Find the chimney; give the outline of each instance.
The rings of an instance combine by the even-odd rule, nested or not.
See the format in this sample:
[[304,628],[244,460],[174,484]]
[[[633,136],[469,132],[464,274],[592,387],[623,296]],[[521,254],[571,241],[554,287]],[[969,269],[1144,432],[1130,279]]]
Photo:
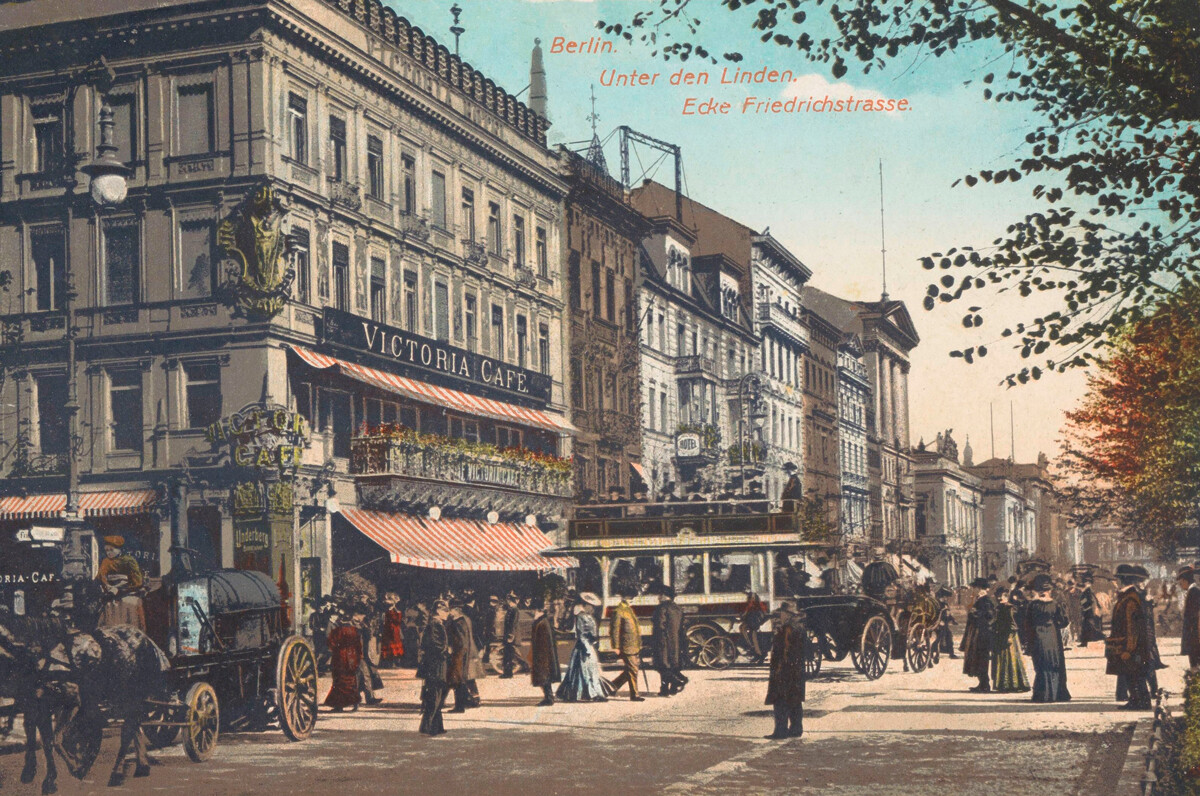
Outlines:
[[532,51],[530,73],[530,95],[529,108],[542,117],[548,119],[547,110],[547,91],[542,52],[540,45],[540,39],[535,39],[535,44]]

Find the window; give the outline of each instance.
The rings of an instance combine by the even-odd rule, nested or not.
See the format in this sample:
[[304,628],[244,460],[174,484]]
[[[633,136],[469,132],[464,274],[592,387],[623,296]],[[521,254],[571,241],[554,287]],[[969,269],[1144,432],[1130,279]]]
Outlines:
[[58,227],[43,227],[31,232],[31,253],[35,274],[36,307],[37,311],[60,310],[64,308],[66,295],[66,274],[64,258],[64,238],[62,229]]
[[418,332],[418,310],[417,273],[407,269],[404,274],[403,298],[404,306],[404,324],[408,331]]
[[112,142],[117,148],[115,155],[116,159],[123,163],[130,163],[137,159],[137,136],[138,130],[137,117],[135,113],[135,96],[131,93],[115,95],[110,94],[108,98],[109,106],[113,113],[113,124]]
[[329,121],[330,129],[330,176],[337,181],[344,181],[347,177],[347,143],[346,124],[343,119],[331,116]]
[[180,272],[179,276],[180,294],[181,298],[195,298],[206,297],[212,295],[215,278],[215,270],[213,266],[213,223],[208,220],[180,222]]
[[579,309],[583,308],[582,288],[580,278],[580,260],[578,252],[571,252],[569,256],[568,271],[568,281],[570,293],[570,306]]
[[655,398],[657,390],[652,381],[649,389],[648,412],[648,426],[650,430],[656,430],[656,403]]
[[443,230],[447,229],[446,182],[445,174],[435,171],[432,172],[431,187],[432,216],[431,223],[435,226]]
[[550,336],[548,324],[539,324],[539,364],[540,372],[549,376],[550,370]]
[[631,281],[627,280],[624,283],[625,307],[624,306],[626,331],[631,334],[637,333],[637,312],[634,298],[633,285]]
[[616,321],[616,296],[614,275],[611,271],[607,271],[605,277],[605,298],[606,318],[611,322]]
[[142,447],[142,380],[141,373],[137,371],[117,371],[109,374],[110,394],[111,450],[116,451],[140,451]]
[[466,345],[468,351],[475,352],[477,344],[477,313],[476,296],[467,294],[464,299],[464,329]]
[[684,324],[680,323],[677,327],[676,356],[683,357],[686,353],[686,330]]
[[368,191],[370,197],[383,201],[385,194],[383,144],[381,139],[375,136],[368,136],[367,143]]
[[383,323],[386,319],[386,263],[382,258],[373,257],[371,261],[370,294],[370,311],[372,320]]
[[495,357],[502,359],[504,354],[504,313],[503,309],[500,305],[492,304],[491,320],[493,349]]
[[68,384],[66,374],[41,376],[36,379],[39,441],[41,455],[56,455],[67,454],[69,449],[69,433],[67,413],[64,408],[67,403]]
[[220,367],[215,364],[194,364],[185,364],[187,417],[189,428],[205,428],[214,423],[221,417],[222,399],[220,384]]
[[449,432],[449,436],[453,438],[467,440],[473,442],[479,442],[479,422],[476,420],[451,416],[448,418]]
[[334,303],[336,309],[348,312],[350,307],[349,286],[349,251],[346,245],[336,242],[332,246],[333,279],[334,285]]
[[323,389],[318,393],[320,401],[319,414],[320,430],[330,432],[333,437],[333,455],[337,457],[348,457],[350,453],[350,443],[352,430],[351,407],[350,395],[347,393]]
[[410,155],[401,155],[403,184],[402,199],[403,204],[402,211],[407,214],[412,214],[416,212],[416,190],[415,159]]
[[438,340],[449,341],[450,326],[449,289],[445,282],[436,282],[434,292],[435,308],[435,335]]
[[106,226],[104,233],[105,295],[106,304],[111,305],[129,304],[137,302],[140,297],[140,266],[138,228],[135,224],[113,224]]
[[524,217],[514,214],[513,219],[514,243],[514,262],[517,267],[524,267],[526,264],[526,252],[525,221]]
[[488,241],[490,252],[496,255],[501,255],[501,247],[502,231],[500,217],[500,204],[490,201],[489,206],[488,231]]
[[668,397],[666,389],[663,389],[660,394],[660,423],[663,431],[668,431],[667,406]]
[[544,278],[549,278],[548,246],[546,229],[542,227],[536,227],[536,251],[535,255],[537,263],[538,274]]
[[496,447],[501,449],[508,448],[521,448],[522,436],[521,430],[498,425],[496,428]]
[[288,131],[291,156],[294,161],[307,165],[308,161],[308,128],[307,105],[306,99],[294,93],[290,93],[288,101]]
[[667,343],[665,335],[665,316],[663,312],[658,312],[658,343],[659,349],[665,353]]
[[211,83],[179,87],[178,92],[178,155],[198,155],[211,153],[214,149],[213,110],[213,94]]
[[298,301],[306,304],[310,303],[311,295],[310,244],[309,230],[302,227],[292,227],[291,232],[296,252],[294,262],[296,274],[296,289]]
[[63,128],[60,108],[56,106],[36,106],[33,112],[34,140],[35,144],[33,170],[37,173],[45,174],[58,171],[62,166],[63,144]]
[[460,213],[465,237],[468,241],[475,241],[476,236],[474,196],[473,191],[467,188],[463,188],[461,195]]
[[526,315],[516,315],[516,323],[517,363],[519,367],[525,368],[527,361],[528,332]]
[[600,318],[602,309],[601,278],[601,265],[597,262],[592,260],[591,269],[592,309],[592,313],[595,318]]

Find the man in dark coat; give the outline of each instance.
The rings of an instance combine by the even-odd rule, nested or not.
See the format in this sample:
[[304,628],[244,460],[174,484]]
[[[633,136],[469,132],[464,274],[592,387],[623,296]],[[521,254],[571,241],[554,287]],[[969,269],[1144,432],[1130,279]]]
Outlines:
[[969,689],[973,692],[990,692],[990,657],[993,644],[993,624],[999,607],[989,593],[989,581],[984,578],[976,578],[971,585],[977,592],[977,597],[967,617],[967,622],[960,648],[964,653],[963,673],[968,676],[978,678],[978,685]]
[[433,614],[429,619],[420,640],[420,654],[416,674],[417,678],[425,680],[422,692],[422,713],[419,731],[430,736],[440,735],[446,732],[443,725],[442,708],[448,692],[447,680],[449,649],[448,634],[444,623],[449,615],[448,602],[439,599],[435,604]]
[[1080,646],[1086,648],[1089,642],[1104,640],[1102,621],[1097,609],[1098,604],[1092,588],[1092,575],[1085,575],[1082,579],[1082,587],[1080,593],[1081,621],[1080,640]]
[[1188,657],[1189,667],[1193,668],[1200,664],[1200,585],[1195,582],[1196,571],[1190,566],[1185,566],[1176,573],[1180,588],[1185,592],[1181,638],[1181,654]]
[[1107,674],[1125,678],[1129,694],[1129,701],[1122,705],[1122,709],[1147,710],[1151,708],[1150,696],[1147,681],[1147,669],[1150,664],[1150,650],[1144,601],[1137,587],[1144,579],[1144,568],[1123,564],[1118,566],[1116,574],[1121,590],[1113,609],[1110,637],[1106,641]]
[[766,738],[779,739],[801,736],[803,731],[803,703],[805,699],[805,665],[807,637],[804,614],[798,611],[794,601],[785,600],[781,603],[776,619],[771,655],[768,691],[765,703],[773,707],[774,721],[774,732]]
[[686,648],[683,624],[683,611],[675,602],[675,589],[670,586],[664,586],[660,594],[660,601],[654,612],[652,620],[654,652],[654,664],[660,675],[660,686],[659,695],[665,697],[673,695],[683,690],[687,680],[682,673],[682,650]]
[[544,697],[539,706],[546,706],[555,704],[553,686],[562,680],[554,629],[550,614],[539,606],[531,630],[531,665],[530,670],[532,685],[542,689]]
[[519,616],[519,598],[513,591],[507,595],[503,621],[502,654],[502,670],[501,679],[512,678],[517,656],[516,646]]

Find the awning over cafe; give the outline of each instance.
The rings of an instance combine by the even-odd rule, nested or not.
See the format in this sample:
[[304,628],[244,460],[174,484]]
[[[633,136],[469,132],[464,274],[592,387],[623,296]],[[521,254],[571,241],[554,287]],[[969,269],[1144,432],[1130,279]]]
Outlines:
[[433,569],[468,571],[539,571],[577,567],[577,559],[564,556],[542,556],[542,552],[553,547],[545,535],[534,526],[511,523],[489,524],[473,520],[420,518],[415,516],[358,509],[344,509],[340,512],[353,526],[388,552],[393,563]]
[[[143,514],[151,510],[157,502],[156,490],[129,490],[79,493],[79,507],[82,514],[89,518]],[[59,519],[64,517],[67,501],[65,493],[31,495],[23,497],[13,496],[0,498],[0,520],[29,519]]]
[[519,406],[404,377],[318,353],[299,345],[290,345],[291,349],[307,364],[314,368],[335,370],[348,377],[369,385],[419,401],[430,403],[467,414],[565,433],[576,431],[565,418],[555,417],[543,411]]

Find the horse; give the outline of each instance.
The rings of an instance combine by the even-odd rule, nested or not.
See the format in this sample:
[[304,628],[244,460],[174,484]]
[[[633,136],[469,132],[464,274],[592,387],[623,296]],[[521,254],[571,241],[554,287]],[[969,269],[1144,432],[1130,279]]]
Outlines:
[[149,776],[151,763],[140,726],[147,714],[146,699],[164,699],[169,691],[165,673],[170,665],[165,655],[144,632],[131,626],[96,627],[102,596],[87,583],[72,587],[77,597],[69,621],[62,616],[50,621],[25,622],[26,638],[20,638],[0,623],[0,646],[9,655],[9,667],[23,685],[26,740],[26,758],[21,781],[30,783],[36,774],[36,736],[40,732],[48,769],[42,788],[44,794],[55,794],[57,773],[51,749],[58,748],[73,775],[83,780],[96,760],[107,713],[121,721],[120,745],[108,784],[115,787],[125,782],[124,764],[132,746],[136,754],[135,778]]
[[57,773],[53,753],[54,736],[50,694],[45,690],[44,675],[36,647],[19,639],[10,627],[15,624],[8,616],[0,616],[0,695],[13,699],[17,713],[21,713],[25,739],[25,757],[20,779],[21,783],[30,784],[36,777],[38,741],[40,735],[48,772],[42,786],[43,795],[57,793]]

